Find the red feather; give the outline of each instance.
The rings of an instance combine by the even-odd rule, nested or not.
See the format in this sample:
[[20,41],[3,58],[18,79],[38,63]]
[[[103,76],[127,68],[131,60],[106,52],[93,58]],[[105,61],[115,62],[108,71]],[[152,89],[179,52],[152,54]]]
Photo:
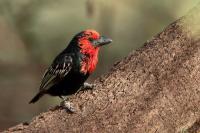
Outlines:
[[85,56],[81,63],[81,72],[86,73],[84,74],[88,73],[91,74],[95,69],[98,62],[98,57],[99,47],[94,47],[88,39],[88,37],[89,36],[92,37],[94,39],[98,39],[100,37],[99,33],[93,30],[87,30],[84,32],[87,36],[83,37],[79,39],[79,45],[81,49],[80,51],[84,56],[85,54]]

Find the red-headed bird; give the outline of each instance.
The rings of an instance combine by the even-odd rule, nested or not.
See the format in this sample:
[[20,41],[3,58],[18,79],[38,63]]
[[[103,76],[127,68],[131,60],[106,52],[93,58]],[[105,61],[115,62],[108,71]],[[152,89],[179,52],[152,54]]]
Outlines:
[[51,65],[47,70],[43,78],[40,86],[39,91],[37,94],[29,103],[34,103],[38,101],[44,94],[48,94],[54,96],[58,96],[63,99],[64,104],[68,110],[74,112],[75,110],[70,104],[63,96],[66,96],[71,95],[77,92],[81,87],[86,88],[92,88],[92,85],[85,82],[91,73],[95,70],[98,60],[98,58],[99,48],[104,45],[112,42],[112,40],[106,37],[102,36],[100,36],[100,34],[94,30],[86,30],[81,32],[74,36],[74,37],[69,44],[67,48],[66,48],[56,57]]

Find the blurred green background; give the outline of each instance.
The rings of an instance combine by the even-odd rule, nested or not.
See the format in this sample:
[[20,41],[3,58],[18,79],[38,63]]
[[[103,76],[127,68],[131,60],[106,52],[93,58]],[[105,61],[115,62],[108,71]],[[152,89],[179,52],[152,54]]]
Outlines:
[[102,48],[100,52],[100,60],[96,71],[89,80],[91,81],[102,74],[107,72],[115,61],[119,60],[127,55],[131,51],[140,47],[147,40],[160,31],[169,24],[181,16],[185,14],[193,7],[197,4],[199,0],[125,0],[121,1],[111,0],[81,0],[79,1],[71,0],[0,0],[0,130],[2,130],[18,123],[31,120],[33,116],[38,114],[59,103],[59,98],[55,98],[47,96],[43,97],[39,102],[33,105],[29,105],[28,102],[38,90],[38,89],[43,73],[53,59],[62,49],[66,47],[73,35],[85,29],[95,29],[100,32],[100,33],[113,39],[113,43],[110,45]]

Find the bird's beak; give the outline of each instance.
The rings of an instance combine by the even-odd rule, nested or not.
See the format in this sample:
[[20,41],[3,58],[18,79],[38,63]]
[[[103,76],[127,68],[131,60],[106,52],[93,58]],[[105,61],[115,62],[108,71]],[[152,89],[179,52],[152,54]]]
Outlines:
[[112,39],[102,36],[99,38],[99,39],[94,41],[93,44],[97,47],[98,47],[108,44],[112,42]]

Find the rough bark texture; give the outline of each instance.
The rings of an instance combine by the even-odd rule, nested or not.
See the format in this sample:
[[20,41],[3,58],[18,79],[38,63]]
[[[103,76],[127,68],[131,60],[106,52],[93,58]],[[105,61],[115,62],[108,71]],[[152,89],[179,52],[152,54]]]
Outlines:
[[147,41],[143,47],[137,51],[132,53],[120,62],[116,63],[110,72],[95,81],[97,85],[94,90],[90,91],[82,92],[72,97],[72,101],[78,110],[76,114],[70,114],[61,108],[57,108],[41,114],[37,116],[29,123],[20,124],[7,130],[9,132],[95,132],[133,132],[137,133],[156,132],[162,133],[185,132],[200,132],[200,48],[200,6],[197,6],[184,17],[171,24],[163,31],[154,37],[151,41]]

